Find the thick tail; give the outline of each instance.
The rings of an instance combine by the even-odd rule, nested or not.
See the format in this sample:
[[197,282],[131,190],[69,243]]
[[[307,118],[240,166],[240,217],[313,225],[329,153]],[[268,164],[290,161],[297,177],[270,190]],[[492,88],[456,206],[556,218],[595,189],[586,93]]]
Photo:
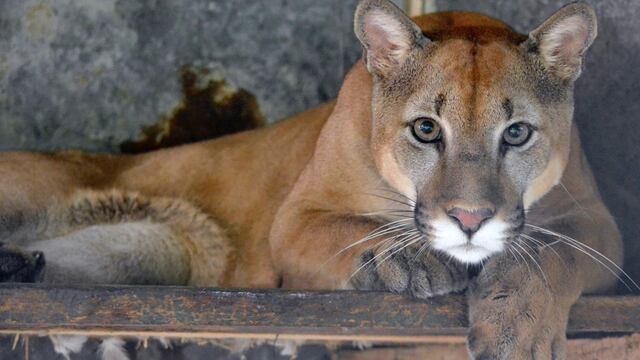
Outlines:
[[0,278],[2,278],[2,263],[11,260],[13,256],[44,256],[46,264],[42,281],[50,283],[84,283],[186,285],[213,286],[219,285],[227,266],[230,249],[225,233],[209,216],[186,201],[171,198],[147,197],[137,193],[114,190],[108,191],[95,191],[83,190],[75,193],[65,201],[50,207],[29,224],[29,236],[37,238],[25,242],[21,249],[14,247],[6,249],[4,258],[0,256]]

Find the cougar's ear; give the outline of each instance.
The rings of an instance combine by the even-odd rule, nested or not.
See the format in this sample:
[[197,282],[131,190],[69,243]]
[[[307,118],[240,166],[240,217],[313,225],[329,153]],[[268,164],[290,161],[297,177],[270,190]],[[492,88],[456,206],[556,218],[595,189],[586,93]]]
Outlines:
[[362,0],[357,7],[354,22],[354,30],[364,49],[363,57],[369,72],[380,77],[384,77],[394,70],[400,67],[414,48],[424,46],[428,41],[419,27],[396,6],[388,0]]
[[580,74],[582,66],[583,56],[597,35],[597,22],[595,13],[592,7],[584,0],[566,5],[548,19],[540,26],[529,34],[529,40],[537,49],[546,68],[559,78],[565,80],[575,80]]

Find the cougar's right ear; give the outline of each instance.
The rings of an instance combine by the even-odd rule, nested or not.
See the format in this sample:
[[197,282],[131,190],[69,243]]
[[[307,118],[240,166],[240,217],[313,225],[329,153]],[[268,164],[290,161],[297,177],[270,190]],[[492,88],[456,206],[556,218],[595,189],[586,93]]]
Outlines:
[[380,77],[384,77],[394,70],[398,69],[404,62],[411,51],[418,47],[422,47],[428,43],[428,39],[423,35],[421,29],[401,10],[388,0],[362,0],[357,7],[354,22],[354,30],[364,49],[363,57],[369,72]]

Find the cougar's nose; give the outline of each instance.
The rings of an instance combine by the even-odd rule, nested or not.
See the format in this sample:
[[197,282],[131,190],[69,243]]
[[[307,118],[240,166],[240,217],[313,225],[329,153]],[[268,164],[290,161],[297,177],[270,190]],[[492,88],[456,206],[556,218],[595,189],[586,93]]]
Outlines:
[[470,236],[478,230],[483,222],[494,216],[494,210],[489,208],[484,208],[478,209],[468,210],[461,208],[456,207],[448,211],[447,214],[458,223],[459,227],[469,236]]

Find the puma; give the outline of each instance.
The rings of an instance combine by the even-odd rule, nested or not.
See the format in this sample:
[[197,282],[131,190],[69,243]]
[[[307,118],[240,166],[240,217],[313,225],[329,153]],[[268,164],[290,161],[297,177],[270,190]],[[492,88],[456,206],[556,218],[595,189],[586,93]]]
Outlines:
[[[520,35],[498,20],[474,13],[437,13],[411,19],[388,0],[362,0],[355,13],[355,32],[364,49],[363,59],[348,73],[337,100],[266,128],[244,132],[214,140],[132,156],[98,155],[70,152],[50,154],[5,153],[0,156],[0,223],[0,279],[68,283],[172,284],[206,286],[387,290],[423,298],[467,289],[471,325],[468,343],[471,356],[478,359],[564,359],[565,332],[570,307],[581,294],[607,290],[614,285],[622,260],[622,243],[616,224],[600,198],[573,120],[573,86],[581,71],[582,59],[597,33],[595,11],[585,2],[568,4],[527,35]],[[481,265],[478,276],[469,276],[468,265]]]

